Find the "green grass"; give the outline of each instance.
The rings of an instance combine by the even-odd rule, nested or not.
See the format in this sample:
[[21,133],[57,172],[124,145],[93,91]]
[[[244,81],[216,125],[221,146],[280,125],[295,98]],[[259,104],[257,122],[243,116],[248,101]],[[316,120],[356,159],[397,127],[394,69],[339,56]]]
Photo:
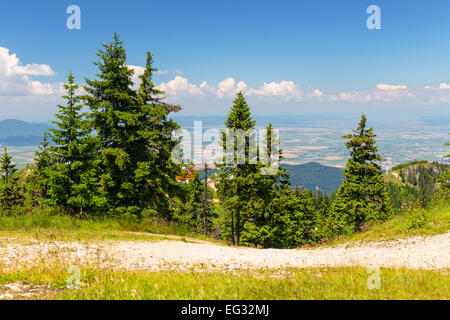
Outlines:
[[48,295],[34,298],[69,299],[216,299],[348,299],[449,299],[450,279],[445,271],[433,271],[398,269],[380,269],[381,288],[369,290],[367,286],[367,280],[370,275],[365,268],[350,267],[346,268],[321,268],[254,271],[242,271],[233,273],[209,272],[177,272],[173,271],[155,272],[119,272],[91,269],[81,269],[81,289],[75,290],[64,289],[69,276],[64,268],[53,268],[43,267],[11,272],[0,271],[0,284],[21,281],[32,284],[42,284],[51,283],[53,287],[63,289]]
[[389,220],[371,225],[366,227],[366,231],[349,236],[343,236],[330,242],[336,244],[359,241],[366,242],[372,241],[391,240],[416,236],[427,236],[445,233],[450,230],[450,203],[446,202],[442,202],[433,205],[429,208],[423,209],[409,209],[394,216]]
[[57,214],[52,210],[35,209],[30,212],[8,213],[0,213],[0,235],[41,238],[55,240],[99,240],[106,239],[129,240],[149,240],[176,239],[179,237],[186,237],[217,242],[219,241],[194,232],[189,226],[173,222],[165,221],[150,217],[139,220],[133,217],[122,217],[110,218],[102,217],[78,218],[64,214]]

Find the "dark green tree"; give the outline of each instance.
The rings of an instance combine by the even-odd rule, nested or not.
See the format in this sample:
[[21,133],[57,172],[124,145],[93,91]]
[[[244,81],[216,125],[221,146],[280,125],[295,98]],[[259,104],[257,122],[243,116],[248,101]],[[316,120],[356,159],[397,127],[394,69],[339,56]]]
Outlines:
[[[289,185],[289,178],[285,169],[278,165],[282,157],[282,151],[276,152],[275,147],[279,148],[279,139],[270,123],[267,127],[261,150],[256,143],[255,121],[251,117],[250,109],[247,104],[243,95],[239,92],[234,101],[225,124],[228,130],[223,136],[224,162],[218,165],[219,171],[218,195],[229,215],[223,224],[224,227],[222,231],[226,239],[231,239],[234,245],[246,244],[266,246],[287,244],[286,238],[280,239],[278,244],[273,239],[274,232],[266,233],[267,226],[277,224],[280,220],[271,215],[267,211],[272,200],[284,196]],[[283,215],[283,219],[290,218]]]
[[246,220],[242,231],[241,244],[257,245],[263,247],[289,248],[313,242],[314,216],[312,198],[308,192],[295,192],[290,186],[289,180],[290,176],[285,168],[281,167],[280,163],[283,159],[282,152],[279,148],[280,142],[278,136],[270,123],[266,128],[259,154],[259,173],[252,174],[259,186],[254,195],[262,205],[258,207],[256,206]]
[[12,163],[12,157],[8,153],[5,145],[3,155],[0,159],[0,202],[3,207],[9,209],[15,206],[20,203],[23,199],[23,195],[21,191],[20,187],[18,183],[18,178],[16,164]]
[[[67,93],[63,98],[67,101],[67,105],[58,105],[58,111],[55,116],[57,120],[52,122],[57,126],[49,130],[49,134],[52,144],[48,146],[50,159],[46,169],[48,177],[48,203],[57,206],[61,206],[67,209],[71,213],[83,214],[83,209],[87,210],[91,210],[96,207],[97,199],[97,186],[95,157],[96,147],[95,140],[91,135],[91,123],[87,117],[87,113],[82,111],[83,106],[80,102],[80,98],[75,91],[80,87],[74,83],[74,77],[71,72],[64,87]],[[38,167],[43,165],[38,163]]]
[[30,174],[27,176],[26,180],[28,187],[28,194],[31,198],[34,205],[38,205],[44,200],[48,198],[49,182],[49,173],[51,165],[51,159],[49,149],[49,132],[45,132],[42,141],[38,147],[38,150],[35,152],[34,165],[30,170]]
[[297,193],[288,186],[284,186],[279,192],[273,194],[273,197],[266,204],[260,215],[257,216],[251,224],[247,224],[242,239],[242,243],[257,245],[266,248],[293,248],[303,244],[312,243],[314,227],[314,213],[311,198],[307,192],[303,192]]
[[360,231],[364,223],[387,218],[391,213],[388,194],[387,194],[383,175],[379,163],[382,159],[378,153],[373,128],[367,128],[367,118],[363,114],[356,130],[352,133],[342,137],[350,140],[346,141],[346,146],[350,151],[350,155],[344,171],[346,178],[343,182],[338,191],[332,206],[329,224],[330,228],[335,232],[340,233],[347,233]]
[[100,188],[111,213],[124,213],[140,215],[144,209],[150,208],[160,213],[167,213],[172,192],[177,188],[175,176],[179,168],[171,162],[171,150],[178,142],[172,138],[172,131],[178,128],[177,124],[167,116],[170,112],[180,110],[179,106],[170,105],[162,102],[163,96],[161,91],[156,89],[152,81],[152,74],[156,69],[152,68],[152,58],[150,53],[147,54],[147,62],[144,74],[140,77],[141,83],[138,90],[134,90],[132,80],[133,72],[126,64],[126,52],[117,34],[114,34],[113,41],[103,46],[103,50],[99,50],[98,54],[100,61],[95,63],[99,69],[98,79],[92,80],[86,79],[87,84],[86,88],[87,94],[84,98],[87,106],[91,109],[93,122],[99,144],[100,174]]
[[[438,182],[440,183],[440,187],[435,197],[435,199],[439,199],[450,200],[450,170],[448,170],[439,178]],[[446,146],[450,146],[450,140],[449,142],[445,143]],[[444,157],[450,158],[450,154],[449,154]]]
[[140,76],[141,83],[137,93],[138,115],[136,125],[136,133],[135,142],[131,151],[137,162],[137,168],[135,172],[134,185],[136,189],[136,198],[139,199],[141,208],[148,206],[163,215],[169,213],[172,199],[180,196],[182,191],[176,180],[176,175],[181,172],[181,167],[171,159],[173,150],[180,141],[173,136],[173,132],[181,127],[173,119],[169,117],[171,112],[177,112],[181,110],[180,106],[163,102],[164,98],[164,92],[156,88],[152,79],[153,75],[158,69],[152,67],[153,61],[152,54],[147,52],[145,72]]
[[218,191],[219,199],[223,202],[223,206],[228,210],[230,218],[225,225],[228,230],[224,233],[226,237],[230,237],[234,245],[240,245],[241,233],[246,221],[255,210],[261,210],[263,205],[258,192],[262,186],[259,182],[260,168],[257,164],[251,163],[251,157],[256,154],[255,150],[256,146],[255,136],[253,130],[256,122],[252,119],[250,109],[242,93],[238,92],[225,123],[227,131],[223,133],[222,140],[224,154],[223,163],[217,165],[219,170],[218,177]]
[[114,34],[113,42],[103,45],[104,50],[99,49],[98,54],[100,61],[94,63],[99,69],[98,79],[92,80],[87,79],[85,89],[87,93],[83,99],[92,112],[93,127],[96,132],[99,146],[100,191],[105,197],[104,202],[111,213],[122,213],[126,212],[135,213],[139,212],[139,206],[136,201],[133,183],[134,177],[134,172],[137,167],[137,160],[131,153],[135,142],[138,129],[136,125],[139,115],[139,110],[132,80],[133,71],[126,64],[126,52],[117,34]]
[[197,170],[191,175],[186,172],[193,172],[193,166],[188,166],[188,170],[185,171],[184,178],[190,178],[185,180],[181,187],[184,189],[183,197],[179,199],[180,204],[176,207],[174,215],[177,221],[187,224],[199,233],[207,234],[213,230],[213,219],[216,218],[216,214],[210,200],[213,196],[213,190],[208,186],[204,184],[205,180],[201,178],[200,174]]

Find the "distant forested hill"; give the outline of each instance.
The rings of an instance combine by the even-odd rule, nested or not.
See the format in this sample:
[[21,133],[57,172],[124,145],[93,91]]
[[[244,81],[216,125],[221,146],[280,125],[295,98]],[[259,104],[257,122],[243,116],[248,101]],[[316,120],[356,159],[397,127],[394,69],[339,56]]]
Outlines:
[[18,120],[14,119],[8,119],[0,121],[0,144],[5,144],[9,146],[33,146],[37,145],[41,142],[44,131],[48,129],[50,126],[46,124],[38,123],[31,123]]
[[345,176],[340,168],[325,166],[315,162],[312,162],[300,165],[295,165],[283,164],[282,166],[286,168],[291,175],[291,183],[293,187],[297,184],[308,189],[316,190],[316,187],[327,193],[331,193],[337,190]]
[[[308,189],[316,190],[317,186],[322,192],[331,193],[337,190],[345,176],[339,168],[322,165],[314,162],[298,165],[281,164],[286,168],[291,176],[290,182],[293,187],[297,184]],[[218,171],[214,169],[209,171],[208,176]],[[203,179],[203,172],[201,169],[200,174]]]
[[398,165],[392,168],[392,170],[385,175],[385,179],[392,204],[397,208],[401,207],[406,203],[411,203],[418,200],[424,205],[425,205],[431,200],[433,195],[439,188],[438,179],[446,172],[450,169],[450,165],[436,162],[430,162],[423,160],[419,161],[414,161]]

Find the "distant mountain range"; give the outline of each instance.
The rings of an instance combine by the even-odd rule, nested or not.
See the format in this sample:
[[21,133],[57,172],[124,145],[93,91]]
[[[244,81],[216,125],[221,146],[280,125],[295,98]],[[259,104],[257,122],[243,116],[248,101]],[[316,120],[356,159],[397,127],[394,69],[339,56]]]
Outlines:
[[0,121],[0,144],[4,145],[13,146],[34,146],[39,145],[42,139],[43,134],[50,126],[49,124],[39,123],[33,123],[25,122],[20,120],[12,119],[8,119]]

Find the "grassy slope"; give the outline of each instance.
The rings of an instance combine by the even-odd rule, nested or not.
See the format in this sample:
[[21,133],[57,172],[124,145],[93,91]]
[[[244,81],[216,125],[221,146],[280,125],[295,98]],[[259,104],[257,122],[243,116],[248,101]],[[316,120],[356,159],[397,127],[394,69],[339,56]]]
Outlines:
[[176,239],[181,240],[192,238],[214,242],[218,240],[196,234],[186,226],[174,223],[159,221],[149,218],[144,219],[140,221],[130,218],[113,219],[109,218],[101,218],[79,219],[65,215],[53,215],[46,212],[38,210],[30,214],[12,215],[0,215],[0,236],[30,237],[40,239],[63,240],[100,240],[104,239],[127,240],[147,240],[151,241]]
[[426,209],[412,209],[401,213],[384,222],[380,222],[367,227],[366,231],[349,236],[343,236],[329,243],[331,244],[350,243],[363,241],[367,242],[372,241],[378,241],[393,240],[401,238],[405,238],[415,236],[427,236],[445,233],[450,230],[450,203],[441,202],[431,206]]
[[65,268],[49,268],[44,267],[10,272],[0,270],[0,284],[22,281],[32,284],[40,284],[51,283],[54,291],[38,298],[63,299],[449,299],[450,279],[445,272],[398,269],[380,269],[381,289],[368,289],[367,282],[370,275],[365,268],[320,268],[260,271],[243,271],[230,274],[215,272],[176,272],[172,271],[160,272],[116,272],[91,269],[81,269],[81,290],[65,290],[68,275]]
[[[197,239],[210,241],[219,244],[225,244],[225,242],[193,233],[185,226],[148,219],[139,222],[132,219],[90,219],[82,220],[67,216],[49,215],[39,211],[33,214],[21,215],[0,215],[0,236],[29,237],[56,240],[99,240],[106,239],[129,240],[147,240],[151,241],[173,239]],[[450,203],[438,203],[427,209],[414,209],[403,212],[384,222],[377,223],[367,227],[366,231],[350,236],[344,236],[324,244],[331,245],[347,242],[391,240],[415,236],[434,235],[450,231]]]

